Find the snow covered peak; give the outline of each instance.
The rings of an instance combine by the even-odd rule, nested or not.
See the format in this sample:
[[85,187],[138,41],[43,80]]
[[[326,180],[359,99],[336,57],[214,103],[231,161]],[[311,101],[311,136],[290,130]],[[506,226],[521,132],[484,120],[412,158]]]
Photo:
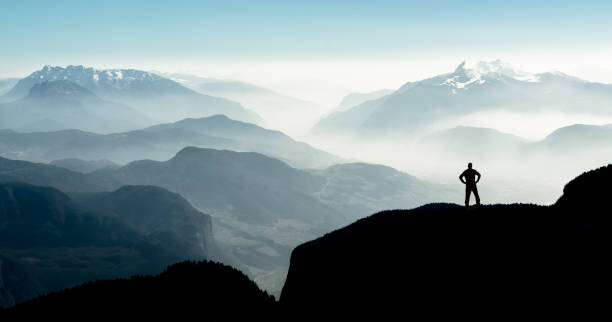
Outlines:
[[90,67],[85,67],[81,65],[70,65],[64,68],[64,67],[45,65],[42,69],[31,74],[28,78],[33,78],[40,79],[40,81],[69,80],[78,84],[90,79],[101,82],[112,82],[110,83],[123,82],[157,80],[162,78],[162,77],[149,72],[130,69],[113,69],[101,70]]
[[464,69],[466,62],[464,61],[458,65],[453,74],[457,74],[462,73],[466,70]]
[[45,65],[43,68],[31,74],[27,78],[32,80],[30,87],[34,84],[62,80],[69,81],[94,91],[101,89],[108,89],[121,90],[126,89],[137,83],[148,83],[162,79],[162,77],[149,72],[130,69],[113,69],[101,70],[90,67],[85,67],[81,65],[71,65],[64,67]]
[[474,64],[467,64],[465,61],[458,65],[454,72],[434,78],[442,80],[437,85],[447,86],[452,88],[451,93],[456,94],[456,89],[467,89],[473,86],[486,83],[488,81],[508,79],[519,81],[534,82],[540,81],[538,75],[531,74],[515,69],[509,64],[498,59],[490,62],[481,61]]
[[482,61],[478,62],[473,65],[468,67],[468,70],[475,76],[477,75],[491,77],[496,77],[498,78],[502,76],[508,77],[520,81],[537,82],[538,80],[536,75],[532,74],[516,69],[508,63],[502,61],[498,59],[490,62]]

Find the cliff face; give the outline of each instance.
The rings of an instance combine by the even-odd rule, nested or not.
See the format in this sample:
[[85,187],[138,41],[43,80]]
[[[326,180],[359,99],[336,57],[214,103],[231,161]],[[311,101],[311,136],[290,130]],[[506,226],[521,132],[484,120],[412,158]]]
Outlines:
[[554,205],[549,207],[523,204],[485,206],[467,210],[460,206],[448,204],[432,204],[408,211],[401,210],[381,212],[310,242],[298,246],[292,253],[290,269],[280,300],[283,307],[303,309],[311,307],[322,307],[356,311],[378,308],[433,314],[451,314],[455,312],[517,312],[533,308],[545,311],[549,303],[575,305],[592,300],[597,303],[596,295],[612,287],[607,260],[610,254],[609,239],[611,228],[606,194],[610,195],[611,189],[605,187],[612,177],[611,166],[582,175],[567,185],[563,197]]

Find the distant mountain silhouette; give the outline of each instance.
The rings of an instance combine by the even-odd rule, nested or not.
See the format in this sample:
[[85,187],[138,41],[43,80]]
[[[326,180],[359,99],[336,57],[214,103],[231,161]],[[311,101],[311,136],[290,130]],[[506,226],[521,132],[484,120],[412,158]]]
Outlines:
[[162,316],[171,316],[175,318],[192,318],[196,316],[219,319],[248,318],[271,319],[277,306],[274,298],[261,290],[246,276],[235,269],[218,263],[205,262],[184,262],[172,265],[156,276],[133,276],[128,279],[106,280],[91,282],[63,291],[43,296],[0,312],[0,316],[4,318],[20,319],[36,317],[74,319],[94,315],[98,318],[136,317],[141,318],[158,318]]
[[74,128],[105,133],[130,129],[153,122],[145,116],[125,104],[117,103],[101,99],[92,92],[81,86],[66,80],[57,80],[34,84],[25,97],[13,102],[0,104],[0,128],[12,129],[22,131],[47,131]]
[[90,174],[89,178],[98,178],[102,181],[109,180],[119,187],[127,184],[152,185],[163,187],[179,193],[202,209],[224,209],[244,221],[251,223],[269,223],[281,218],[302,219],[311,222],[321,220],[337,222],[339,214],[314,199],[310,194],[323,184],[323,178],[313,176],[304,171],[295,169],[280,161],[257,153],[248,153],[188,147],[178,152],[172,159],[162,162],[144,160],[136,161],[117,169],[100,170]]
[[344,111],[353,107],[361,104],[367,101],[374,100],[378,99],[384,96],[391,94],[395,90],[387,89],[382,89],[376,91],[365,93],[352,93],[344,96],[342,100],[336,108],[335,111]]
[[260,114],[264,115],[275,110],[282,113],[282,109],[308,108],[312,108],[314,103],[302,100],[278,93],[272,90],[255,85],[239,81],[230,80],[208,79],[195,86],[194,89],[204,94],[227,98],[239,102],[245,106],[251,107]]
[[12,101],[24,98],[34,86],[45,82],[62,81],[70,82],[87,89],[101,98],[127,104],[150,118],[161,120],[177,120],[188,117],[202,117],[217,114],[224,114],[236,119],[247,121],[257,122],[261,120],[256,114],[243,108],[240,104],[226,99],[204,95],[187,88],[174,81],[149,72],[130,69],[111,69],[101,70],[79,66],[56,67],[45,66],[40,70],[36,71],[18,82],[13,89],[4,95],[0,100],[5,101]]
[[572,153],[580,151],[584,152],[604,149],[612,144],[612,125],[596,125],[574,124],[574,125],[563,127],[556,130],[539,143],[536,148],[542,150],[555,153]]
[[87,173],[106,168],[116,168],[120,166],[106,159],[86,161],[81,159],[75,158],[66,158],[64,159],[59,159],[49,162],[49,164],[67,169],[76,172]]
[[471,210],[454,204],[432,204],[411,210],[385,211],[360,220],[351,225],[299,246],[292,253],[290,269],[280,300],[282,306],[293,311],[330,309],[347,314],[363,312],[402,312],[408,316],[453,317],[468,315],[474,317],[532,314],[561,314],[566,311],[580,311],[601,308],[607,301],[605,295],[612,285],[609,275],[611,267],[607,255],[610,251],[612,222],[609,215],[609,183],[612,179],[612,164],[584,174],[567,184],[563,195],[556,204],[549,207],[523,204],[482,206]]
[[195,210],[185,199],[162,188],[141,186],[124,187],[113,192],[83,194],[71,197],[53,188],[34,186],[18,183],[1,183],[0,188],[0,257],[1,262],[0,306],[8,306],[48,292],[58,290],[91,280],[124,277],[134,274],[148,274],[160,272],[163,267],[182,260],[216,258],[217,252],[212,235],[211,217]]
[[10,158],[27,160],[37,162],[49,162],[57,159],[76,158],[93,160],[106,159],[123,164],[140,159],[167,160],[183,148],[189,146],[263,153],[282,160],[300,168],[319,168],[342,162],[340,158],[292,139],[281,132],[268,130],[252,124],[232,120],[221,114],[209,117],[198,119],[187,119],[172,123],[160,124],[140,130],[104,135],[72,130],[32,133],[22,133],[6,130],[0,130],[0,155]]
[[82,173],[71,171],[67,169],[51,165],[8,159],[0,157],[0,183],[15,182],[22,182],[34,185],[53,187],[65,192],[85,192],[106,191],[117,187],[108,181],[89,177]]
[[263,125],[281,130],[292,135],[305,131],[307,127],[312,125],[310,122],[322,111],[321,107],[314,103],[282,94],[270,89],[238,80],[207,78],[184,74],[161,74],[171,79],[202,94],[225,98],[237,102],[254,111],[263,118],[263,123],[257,123]]
[[355,220],[384,209],[410,208],[439,200],[448,200],[462,193],[455,187],[430,183],[387,166],[363,163],[350,163],[331,166],[323,170],[314,170],[310,172],[326,179],[325,185],[315,195],[324,202],[334,207],[340,212],[345,213],[348,218]]
[[[150,127],[146,130],[157,131],[171,129],[182,129],[195,132],[204,135],[231,140],[238,142],[250,151],[265,154],[281,160],[299,168],[315,168],[326,167],[343,161],[342,159],[327,152],[316,149],[305,143],[296,141],[279,131],[265,129],[253,124],[232,120],[223,115],[216,115],[208,118],[192,119],[185,119],[174,123],[162,124]],[[232,150],[245,151],[244,149],[234,149]],[[232,149],[231,146],[224,149]]]
[[549,111],[561,112],[590,113],[600,115],[610,115],[608,107],[612,101],[612,84],[592,83],[560,73],[530,74],[515,70],[505,63],[498,60],[490,62],[481,62],[472,67],[467,67],[464,62],[458,66],[455,71],[415,82],[408,82],[393,93],[372,101],[368,101],[342,112],[334,113],[319,122],[312,130],[312,134],[329,134],[354,135],[361,137],[419,134],[432,129],[433,122],[441,119],[465,115],[477,112],[496,110],[502,110],[526,113]]
[[0,79],[0,102],[2,102],[1,97],[2,99],[2,95],[3,95],[12,89],[19,80],[19,78],[6,78],[4,79]]
[[453,128],[434,132],[418,140],[416,145],[420,151],[432,151],[435,158],[443,159],[446,157],[453,157],[458,159],[483,160],[502,160],[510,158],[524,157],[525,149],[528,145],[527,140],[519,137],[492,129],[475,127],[459,126]]

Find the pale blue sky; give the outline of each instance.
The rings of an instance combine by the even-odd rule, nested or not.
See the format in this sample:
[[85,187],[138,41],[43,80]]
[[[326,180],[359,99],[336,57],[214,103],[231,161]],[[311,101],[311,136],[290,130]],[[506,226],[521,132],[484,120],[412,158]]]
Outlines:
[[56,65],[81,64],[97,67],[130,66],[164,69],[214,61],[232,62],[291,61],[333,61],[344,60],[375,61],[417,59],[432,57],[449,60],[449,64],[474,57],[516,56],[531,52],[535,55],[579,55],[583,53],[606,54],[612,45],[612,1],[328,1],[59,1],[1,0],[0,5],[0,77],[22,76],[46,64]]

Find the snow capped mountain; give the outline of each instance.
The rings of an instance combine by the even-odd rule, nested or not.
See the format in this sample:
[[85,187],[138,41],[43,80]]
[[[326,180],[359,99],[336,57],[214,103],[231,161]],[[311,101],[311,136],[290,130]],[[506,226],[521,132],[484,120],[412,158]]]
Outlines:
[[29,93],[25,98],[45,98],[68,97],[85,97],[92,98],[96,96],[93,93],[85,88],[74,83],[66,80],[56,80],[52,81],[47,81],[40,83],[34,85],[31,89]]
[[478,62],[472,66],[464,67],[472,77],[479,78],[487,77],[490,78],[495,78],[508,77],[520,81],[536,82],[539,81],[538,75],[515,69],[509,64],[498,59],[498,60],[487,62],[482,61]]
[[0,128],[14,129],[20,131],[52,131],[64,129],[77,129],[105,133],[126,130],[152,123],[146,116],[123,104],[102,99],[87,89],[68,80],[60,79],[35,84],[24,98],[8,103],[0,104]]
[[218,114],[225,114],[231,118],[249,122],[255,122],[260,121],[259,115],[245,109],[239,103],[226,99],[201,94],[189,89],[174,81],[150,72],[131,69],[107,69],[103,70],[81,66],[53,67],[48,65],[20,80],[10,91],[0,99],[5,102],[12,102],[26,97],[32,88],[41,83],[60,81],[70,82],[88,90],[103,99],[122,103],[134,108],[152,119],[167,121],[173,121],[189,117],[203,117]]
[[166,92],[179,92],[185,94],[192,92],[177,83],[155,74],[149,72],[130,69],[113,69],[101,70],[90,67],[78,66],[71,65],[66,67],[62,67],[46,65],[40,70],[36,71],[18,82],[14,88],[6,95],[13,99],[18,99],[24,97],[34,85],[50,81],[64,80],[72,82],[89,90],[102,97],[114,95],[131,96],[146,94],[157,91]]
[[471,64],[467,64],[465,61],[458,65],[454,72],[440,75],[417,82],[408,83],[400,89],[412,88],[415,84],[446,87],[449,88],[452,94],[458,94],[457,90],[466,90],[476,86],[491,82],[503,81],[508,82],[518,81],[519,82],[540,82],[540,74],[533,74],[513,68],[510,64],[499,60],[495,60],[488,62],[482,61]]
[[453,72],[439,75],[419,81],[406,83],[396,91],[377,100],[365,102],[345,111],[334,113],[319,122],[313,129],[312,134],[336,133],[364,135],[377,134],[385,136],[400,133],[417,133],[430,130],[435,122],[450,118],[491,111],[503,111],[521,113],[578,113],[605,116],[612,116],[612,85],[588,82],[559,72],[553,72],[534,74],[515,69],[509,64],[498,60],[487,62],[479,62],[469,65],[462,61]]
[[65,68],[46,65],[42,69],[31,74],[28,78],[39,79],[43,81],[62,80],[69,80],[78,84],[81,83],[86,84],[92,81],[99,84],[102,83],[111,84],[118,87],[123,86],[131,82],[148,80],[151,81],[162,79],[162,77],[149,72],[130,69],[115,69],[101,70],[90,67],[87,68],[81,65],[76,66],[70,65]]

